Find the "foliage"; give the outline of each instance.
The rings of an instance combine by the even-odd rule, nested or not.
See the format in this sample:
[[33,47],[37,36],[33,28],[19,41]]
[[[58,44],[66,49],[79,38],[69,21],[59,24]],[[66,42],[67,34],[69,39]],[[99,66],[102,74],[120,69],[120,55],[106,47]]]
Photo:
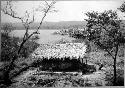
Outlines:
[[[117,69],[117,73],[116,86],[124,86],[124,69]],[[109,71],[109,69],[106,73],[105,81],[106,80],[107,81],[106,85],[109,86],[113,86],[113,77],[114,79],[113,74],[112,72],[114,71]]]
[[31,37],[31,40],[36,40],[40,39],[39,35],[35,35]]
[[[17,56],[17,53],[16,53],[19,48],[19,45],[22,39],[17,37],[13,37],[6,35],[3,33],[1,33],[1,61],[9,61],[14,57],[12,56]],[[24,57],[26,58],[40,45],[33,41],[27,41],[25,45],[23,47],[20,54],[20,57]]]
[[41,58],[37,60],[35,60],[32,64],[33,67],[39,67],[39,69],[43,71],[43,70],[58,71],[65,71],[63,72],[68,71],[83,71],[83,74],[90,73],[94,72],[96,70],[94,65],[88,65],[84,63],[81,63],[80,60],[76,59],[70,59],[70,57],[64,57],[60,58],[52,57],[49,59],[44,57],[42,58]]
[[86,36],[86,34],[84,30],[86,29],[82,30],[81,30],[77,28],[73,28],[72,30],[72,28],[68,30],[68,33],[70,37],[73,37],[77,39],[84,39]]
[[117,8],[122,12],[125,12],[125,2],[119,7],[121,8]]
[[118,18],[117,13],[111,10],[107,11],[106,11],[102,13],[94,12],[89,12],[85,14],[90,18],[86,19],[87,23],[88,21],[87,25],[88,39],[92,41],[101,48],[104,49],[111,49],[117,45],[117,44],[122,42],[121,39],[123,39],[123,35],[121,31],[120,30],[120,22],[121,22]]
[[[15,52],[17,52],[19,48],[19,45],[22,39],[17,37],[13,37],[6,35],[3,33],[1,33],[1,58],[0,60],[2,64],[3,62],[3,65],[0,65],[0,72],[1,70],[0,75],[1,80],[0,78],[0,84],[1,84],[3,79],[8,77],[5,76],[8,76],[4,73],[6,72],[8,67],[10,65],[10,61],[15,57],[13,56],[21,56],[20,57],[21,58],[25,58],[25,59],[40,45],[38,44],[37,43],[33,41],[29,41],[29,40],[24,44],[26,45],[22,47],[20,55],[19,55]],[[22,66],[18,67],[20,66],[17,64],[21,62],[16,63],[15,61],[13,65],[12,65],[10,70],[9,70],[10,72],[8,73],[10,77],[12,76],[13,78],[13,75],[19,74],[19,72],[27,70],[27,68],[28,68],[30,67],[25,67],[27,66],[27,64]],[[7,83],[6,79],[5,82],[6,83],[9,85],[9,83]],[[19,59],[19,57],[18,58],[16,59]],[[4,85],[4,80],[3,83]],[[24,68],[24,66],[25,65],[25,66]],[[11,82],[10,83],[11,85]]]
[[34,41],[30,41],[28,40],[24,45],[21,50],[20,53],[21,57],[28,58],[28,56],[40,45]]
[[73,27],[68,29],[63,29],[59,31],[52,33],[55,34],[66,35],[70,35],[68,36],[71,37],[78,39],[84,39],[86,36],[86,31],[84,31],[85,29],[84,27],[82,30],[78,28]]
[[1,61],[7,61],[12,59],[14,55],[15,57],[17,55],[15,51],[19,48],[18,42],[20,42],[19,38],[17,37],[11,37],[3,33],[1,33]]
[[95,11],[91,12],[87,12],[86,14],[88,17],[89,18],[85,20],[89,23],[87,23],[87,30],[86,30],[88,33],[87,37],[89,41],[91,41],[100,48],[108,52],[108,55],[109,53],[114,61],[113,63],[114,73],[114,78],[113,82],[114,81],[113,85],[116,85],[116,74],[117,76],[116,71],[116,61],[119,49],[119,47],[120,45],[125,43],[125,39],[124,34],[121,27],[121,21],[118,17],[117,13],[114,11],[110,10],[108,11],[104,11],[103,13],[93,12]]
[[[21,18],[13,8],[13,1],[6,1],[5,5],[2,7],[1,11],[5,14],[12,17],[13,18],[15,18],[21,21],[26,31],[25,32],[23,39],[21,39],[21,43],[19,42],[15,43],[20,46],[18,47],[20,48],[16,48],[16,50],[14,52],[16,53],[10,61],[10,62],[7,68],[6,67],[6,71],[2,72],[4,73],[3,84],[7,85],[8,86],[12,84],[12,81],[13,77],[11,78],[9,74],[10,74],[12,69],[15,67],[15,63],[14,62],[18,59],[22,52],[23,54],[24,52],[23,57],[27,57],[28,54],[31,53],[32,49],[34,50],[35,48],[29,45],[24,47],[25,44],[26,46],[26,43],[30,41],[29,39],[35,34],[39,34],[38,30],[39,30],[42,24],[44,19],[49,12],[53,12],[55,11],[51,8],[55,8],[52,6],[57,2],[53,1],[50,3],[49,4],[46,0],[45,2],[45,6],[44,4],[43,6],[38,8],[37,11],[39,11],[43,13],[43,18],[42,16],[39,24],[35,31],[33,32],[29,35],[30,24],[32,24],[33,23],[35,19],[34,14],[34,8],[33,10],[32,19],[30,14],[26,9],[24,16],[22,17]],[[8,53],[8,49],[7,49],[9,45],[5,45],[3,42],[3,46],[6,46],[4,47],[7,51]],[[15,76],[19,75],[23,70],[22,68]],[[35,43],[28,43],[31,44],[35,45],[37,43],[33,42]],[[8,44],[7,41],[6,44]],[[29,48],[30,51],[28,51]],[[27,68],[29,67],[28,65]],[[27,48],[28,46],[28,49]],[[6,54],[6,51],[5,52]],[[5,57],[6,59],[6,56]]]
[[[96,65],[97,65],[97,67],[98,69],[98,65],[101,63],[105,66],[102,68],[103,73],[104,71],[106,76],[105,79],[106,83],[107,81],[106,85],[108,86],[112,86],[113,84],[113,77],[114,79],[113,72],[113,65],[112,67],[113,63],[113,60],[109,55],[107,56],[104,55],[108,53],[103,51],[99,51],[97,52],[90,52],[89,55],[88,62],[90,62]],[[120,83],[117,82],[117,86],[123,86],[124,80],[124,56],[122,57],[118,56],[120,57],[117,57],[117,64],[116,62],[117,69],[116,74],[117,72],[117,77],[116,81],[120,81],[118,82]],[[122,48],[121,46],[120,50]]]
[[4,23],[1,28],[1,32],[5,35],[9,35],[10,32],[16,29],[14,26],[13,27],[11,23]]

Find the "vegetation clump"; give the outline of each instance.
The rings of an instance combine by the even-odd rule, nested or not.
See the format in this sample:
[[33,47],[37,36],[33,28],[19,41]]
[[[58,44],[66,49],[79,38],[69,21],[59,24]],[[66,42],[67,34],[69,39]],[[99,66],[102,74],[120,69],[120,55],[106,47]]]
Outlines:
[[80,62],[80,60],[76,59],[70,59],[70,57],[60,58],[62,59],[58,58],[54,58],[52,57],[49,59],[43,57],[42,59],[39,59],[33,62],[32,65],[32,66],[37,67],[42,71],[46,71],[59,72],[73,72],[82,71],[83,73],[83,74],[95,72],[96,71],[96,67],[94,65],[90,65]]

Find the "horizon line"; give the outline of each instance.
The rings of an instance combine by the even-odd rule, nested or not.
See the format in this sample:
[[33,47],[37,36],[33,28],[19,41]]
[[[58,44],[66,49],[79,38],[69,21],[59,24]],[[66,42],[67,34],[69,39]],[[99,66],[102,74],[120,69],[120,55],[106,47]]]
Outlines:
[[[43,21],[43,23],[46,22],[56,23],[63,22],[85,22],[85,20],[81,21]],[[3,23],[23,23],[21,22],[0,22]],[[36,23],[40,23],[38,22],[33,22]]]

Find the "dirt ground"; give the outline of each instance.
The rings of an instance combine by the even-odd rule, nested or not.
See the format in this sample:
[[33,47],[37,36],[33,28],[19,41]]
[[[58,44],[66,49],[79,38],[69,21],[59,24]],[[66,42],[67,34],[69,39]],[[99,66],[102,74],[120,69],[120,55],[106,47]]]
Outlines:
[[30,70],[22,74],[22,75],[15,79],[16,80],[19,82],[14,86],[18,86],[22,88],[23,88],[27,87],[26,88],[34,87],[32,88],[45,87],[78,87],[93,86],[105,86],[106,83],[104,79],[105,77],[105,73],[104,71],[100,71],[94,72],[90,74],[84,74],[84,75],[80,72],[55,72],[39,71],[39,73],[36,69],[34,70]]

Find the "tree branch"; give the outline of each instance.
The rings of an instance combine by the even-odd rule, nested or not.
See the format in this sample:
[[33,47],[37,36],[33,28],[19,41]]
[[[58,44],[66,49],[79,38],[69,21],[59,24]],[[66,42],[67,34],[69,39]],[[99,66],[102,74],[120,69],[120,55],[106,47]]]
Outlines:
[[107,49],[106,50],[112,57],[114,60],[114,57],[111,52]]
[[46,2],[48,1],[44,1],[47,3],[48,7],[44,12],[44,16],[43,16],[39,25],[37,29],[37,32],[39,30],[41,25],[42,25],[44,19],[51,8],[54,3],[52,1],[50,5]]
[[114,57],[110,51],[106,48],[105,49],[105,45],[104,47],[103,44],[102,45],[99,41],[98,43],[100,44],[96,44],[100,46],[98,47],[103,47],[103,50],[104,49],[111,55],[114,60]]
[[[25,13],[27,14],[23,17],[20,17],[15,15],[15,11],[13,11],[10,1],[8,1],[6,6],[5,5],[5,9],[2,9],[3,13],[8,15],[14,18],[21,20],[22,23],[26,30],[25,34],[24,35],[22,43],[21,43],[19,48],[17,52],[17,54],[18,56],[14,56],[10,62],[9,66],[8,67],[6,72],[9,73],[10,72],[12,67],[14,64],[14,62],[18,57],[20,53],[22,48],[26,41],[30,38],[35,34],[39,34],[38,31],[39,30],[41,25],[42,25],[43,21],[45,18],[47,14],[51,8],[55,3],[56,2],[51,2],[51,4],[48,4],[46,8],[45,6],[46,10],[44,10],[44,15],[41,20],[40,23],[35,32],[33,32],[29,35],[28,36],[28,31],[30,27],[29,25],[34,22],[35,18],[34,20],[34,9],[33,12],[33,16],[31,21],[29,21],[29,17],[30,19],[29,15],[31,15],[26,11]],[[21,69],[22,70],[18,72],[17,75],[21,73],[21,72],[25,70],[24,69],[26,69],[30,66],[27,67],[23,69]],[[7,6],[9,7],[8,9]],[[7,10],[9,9],[10,11]],[[25,19],[26,16],[26,21]],[[11,79],[13,78],[12,76]]]

